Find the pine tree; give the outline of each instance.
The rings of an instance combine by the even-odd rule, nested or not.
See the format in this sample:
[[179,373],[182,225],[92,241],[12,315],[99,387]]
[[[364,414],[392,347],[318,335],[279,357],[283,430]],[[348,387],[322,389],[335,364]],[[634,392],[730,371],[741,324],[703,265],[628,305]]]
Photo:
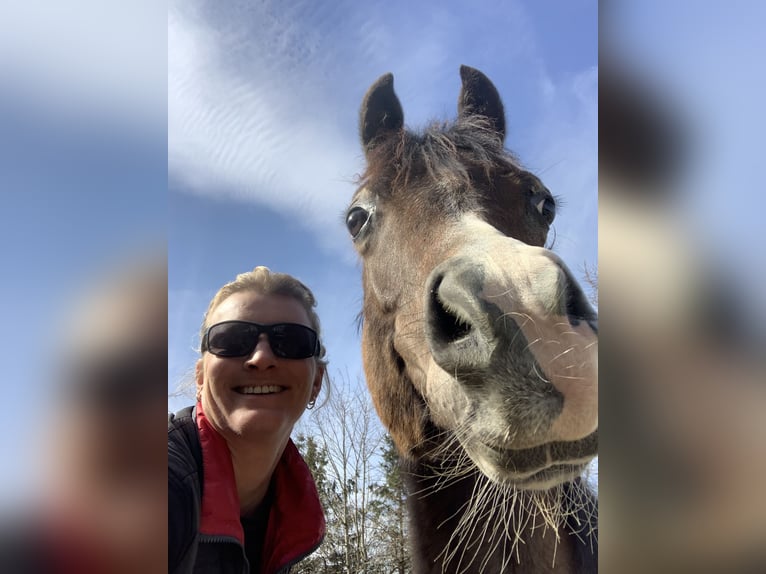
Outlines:
[[334,385],[330,401],[311,415],[310,421],[305,419],[300,422],[295,442],[314,476],[327,523],[327,533],[323,543],[317,551],[294,568],[293,572],[303,574],[409,574],[411,570],[408,552],[404,487],[400,476],[398,456],[391,440],[386,434],[375,415],[368,395],[345,385]]
[[406,506],[406,491],[401,475],[399,455],[390,436],[386,433],[381,450],[381,466],[383,473],[383,482],[374,488],[375,501],[372,505],[380,537],[379,541],[384,547],[384,553],[388,558],[386,572],[401,574],[412,572],[408,545]]

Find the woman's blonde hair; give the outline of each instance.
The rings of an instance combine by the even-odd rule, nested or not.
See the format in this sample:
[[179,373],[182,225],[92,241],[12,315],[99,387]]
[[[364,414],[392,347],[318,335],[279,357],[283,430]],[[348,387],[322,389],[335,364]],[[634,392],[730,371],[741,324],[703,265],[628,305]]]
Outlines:
[[264,295],[276,295],[290,297],[301,303],[307,313],[311,327],[317,332],[320,344],[320,351],[316,358],[319,364],[326,367],[327,363],[325,359],[326,349],[322,342],[320,322],[315,309],[317,303],[312,291],[300,281],[289,274],[274,272],[264,266],[259,266],[251,271],[239,274],[236,278],[219,289],[211,301],[204,315],[200,331],[200,341],[202,341],[206,331],[209,326],[208,321],[214,310],[228,297],[239,292],[251,291]]

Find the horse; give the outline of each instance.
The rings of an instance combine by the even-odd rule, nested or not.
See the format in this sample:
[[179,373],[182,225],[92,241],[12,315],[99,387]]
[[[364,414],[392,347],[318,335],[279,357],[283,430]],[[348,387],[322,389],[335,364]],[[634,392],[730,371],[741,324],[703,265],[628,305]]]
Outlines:
[[344,219],[362,263],[363,307],[361,313],[363,371],[377,412],[396,445],[406,488],[414,573],[597,572],[597,498],[581,475],[597,453],[597,316],[568,267],[544,244],[556,213],[556,199],[537,176],[524,169],[505,147],[506,125],[504,108],[496,87],[481,71],[462,65],[457,120],[432,124],[417,134],[405,127],[402,106],[393,89],[393,74],[384,74],[366,91],[360,111],[359,128],[366,164]]

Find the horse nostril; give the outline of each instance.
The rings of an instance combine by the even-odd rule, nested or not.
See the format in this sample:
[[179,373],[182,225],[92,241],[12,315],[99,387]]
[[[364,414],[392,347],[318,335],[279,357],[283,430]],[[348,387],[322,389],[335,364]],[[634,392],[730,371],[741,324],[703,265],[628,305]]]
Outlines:
[[439,295],[439,288],[441,284],[441,278],[435,282],[431,294],[431,324],[433,328],[433,333],[444,343],[450,343],[461,339],[471,332],[471,326],[469,324],[447,308]]

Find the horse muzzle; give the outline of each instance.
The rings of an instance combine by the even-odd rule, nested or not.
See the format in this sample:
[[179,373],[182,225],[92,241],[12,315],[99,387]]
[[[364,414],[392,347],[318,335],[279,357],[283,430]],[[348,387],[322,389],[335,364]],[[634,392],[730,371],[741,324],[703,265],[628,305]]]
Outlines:
[[530,246],[490,229],[496,232],[464,242],[458,251],[434,269],[428,278],[425,296],[426,336],[433,361],[456,380],[468,397],[473,413],[488,420],[482,434],[512,435],[524,446],[559,441],[579,440],[593,433],[598,425],[597,315],[569,271],[556,255],[546,249]]

